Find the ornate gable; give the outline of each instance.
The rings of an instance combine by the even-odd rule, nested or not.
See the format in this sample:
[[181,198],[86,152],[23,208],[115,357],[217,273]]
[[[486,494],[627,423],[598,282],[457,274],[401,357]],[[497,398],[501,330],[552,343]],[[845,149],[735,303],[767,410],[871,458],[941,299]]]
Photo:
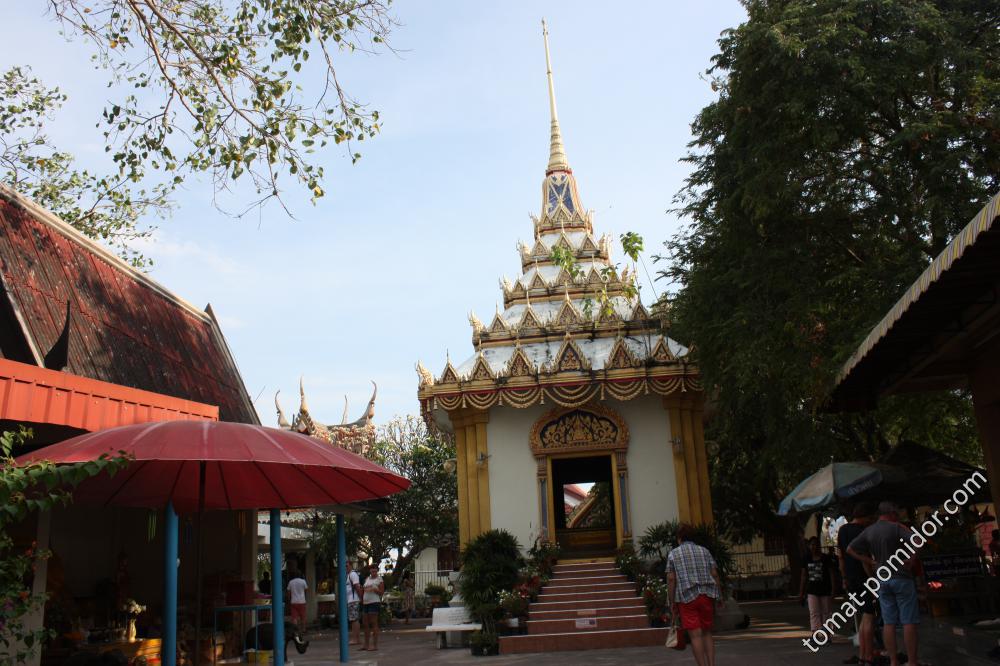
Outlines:
[[580,323],[583,319],[581,314],[567,297],[554,319],[553,323],[559,326],[566,326]]
[[671,352],[664,336],[660,336],[655,346],[651,355],[653,360],[659,363],[667,363],[676,359]]
[[636,367],[641,364],[628,347],[623,338],[618,338],[614,346],[611,351],[605,364],[605,369],[624,369]]
[[548,285],[542,277],[540,272],[536,271],[530,283],[529,288],[532,289],[547,289]]
[[445,369],[437,383],[458,383],[459,379],[458,374],[456,370],[450,361],[447,361]]
[[488,330],[492,333],[504,334],[509,332],[509,327],[508,325],[499,312],[497,312]]
[[541,240],[537,240],[531,252],[532,257],[537,258],[547,258],[551,253],[549,249]]
[[505,368],[505,374],[510,377],[516,377],[531,376],[535,374],[536,370],[535,366],[520,347],[517,347],[513,355],[509,360]]
[[599,249],[591,236],[588,234],[584,239],[579,249],[580,252],[596,253],[599,252]]
[[589,364],[585,356],[573,339],[568,334],[556,356],[553,366],[554,371],[559,372],[584,371],[589,369]]
[[602,284],[603,282],[602,278],[600,274],[595,267],[592,266],[590,271],[587,276],[587,282],[591,284]]
[[483,354],[481,352],[478,356],[470,377],[473,380],[491,380],[495,378],[495,374],[490,367]]
[[530,304],[525,309],[524,313],[518,325],[518,329],[533,328],[541,328],[542,324]]
[[643,306],[641,302],[637,302],[635,307],[632,312],[631,317],[632,320],[641,320],[648,319],[650,315],[646,308]]

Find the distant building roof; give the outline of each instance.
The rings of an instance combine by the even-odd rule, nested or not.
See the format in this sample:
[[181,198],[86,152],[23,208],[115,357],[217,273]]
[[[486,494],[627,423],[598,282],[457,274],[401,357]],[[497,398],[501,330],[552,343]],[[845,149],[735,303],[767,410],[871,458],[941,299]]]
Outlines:
[[45,357],[62,356],[56,368],[83,377],[218,406],[220,420],[249,423],[260,423],[237,367],[210,307],[199,310],[51,214],[7,187],[0,184],[0,330],[0,357],[41,366],[54,364]]
[[978,347],[1000,330],[1000,225],[993,224],[1000,215],[1000,194],[996,194],[932,262],[886,315],[873,329],[841,370],[833,396],[834,408],[869,407],[880,394],[961,387],[966,384],[969,362]]

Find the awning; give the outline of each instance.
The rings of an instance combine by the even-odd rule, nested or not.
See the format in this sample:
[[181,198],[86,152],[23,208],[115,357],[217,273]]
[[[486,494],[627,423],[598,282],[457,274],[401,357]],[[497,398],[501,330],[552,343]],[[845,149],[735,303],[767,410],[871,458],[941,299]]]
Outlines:
[[1000,213],[1000,193],[997,193],[935,259],[870,333],[842,368],[833,395],[833,407],[845,409],[869,406],[880,394],[887,393],[960,387],[964,385],[968,359],[983,336],[996,331],[1000,316],[1000,225],[993,224]]
[[0,358],[0,420],[38,424],[58,425],[91,432],[123,425],[149,422],[179,420],[218,420],[219,408],[215,406],[87,378]]

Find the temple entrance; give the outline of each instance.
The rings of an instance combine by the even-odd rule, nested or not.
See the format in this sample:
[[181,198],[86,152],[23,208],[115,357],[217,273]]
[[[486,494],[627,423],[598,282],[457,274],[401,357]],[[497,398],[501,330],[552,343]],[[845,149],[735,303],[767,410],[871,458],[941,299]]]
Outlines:
[[618,544],[615,512],[616,500],[612,456],[605,454],[574,457],[551,458],[552,501],[555,535],[564,557],[579,558],[603,557],[613,555]]

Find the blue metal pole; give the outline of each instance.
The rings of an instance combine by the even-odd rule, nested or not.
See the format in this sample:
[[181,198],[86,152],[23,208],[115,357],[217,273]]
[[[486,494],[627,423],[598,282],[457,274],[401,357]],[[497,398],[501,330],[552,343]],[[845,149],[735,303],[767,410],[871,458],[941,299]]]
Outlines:
[[163,614],[163,632],[161,662],[163,666],[175,666],[177,649],[177,602],[178,536],[179,532],[178,517],[173,507],[172,502],[168,502],[165,513],[164,535],[165,539],[164,556],[164,591]]
[[346,664],[349,660],[349,653],[348,644],[349,640],[346,565],[346,533],[343,514],[336,514],[338,581],[337,597],[340,651],[340,662]]
[[270,509],[270,533],[272,584],[272,611],[273,643],[274,649],[272,663],[276,666],[284,666],[285,662],[284,655],[285,642],[284,609],[283,593],[284,589],[281,570],[282,558],[281,531],[281,518],[279,509]]

